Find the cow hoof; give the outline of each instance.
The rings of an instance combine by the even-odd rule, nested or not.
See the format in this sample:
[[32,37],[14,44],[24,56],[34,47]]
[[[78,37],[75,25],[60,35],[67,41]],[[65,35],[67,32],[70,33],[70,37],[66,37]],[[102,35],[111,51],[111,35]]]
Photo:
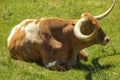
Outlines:
[[62,72],[70,70],[69,69],[67,65],[68,64],[63,63],[61,64],[57,64],[48,68],[51,70],[56,71],[61,71]]
[[88,60],[88,56],[85,56],[81,54],[79,54],[77,58],[78,62],[80,60],[84,60],[86,63]]

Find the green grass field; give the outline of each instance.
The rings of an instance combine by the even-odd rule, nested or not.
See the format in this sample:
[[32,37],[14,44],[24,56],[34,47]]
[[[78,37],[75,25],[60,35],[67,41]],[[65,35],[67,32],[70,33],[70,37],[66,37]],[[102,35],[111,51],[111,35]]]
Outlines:
[[89,54],[89,58],[87,62],[81,61],[80,61],[78,66],[77,69],[72,69],[68,71],[65,72],[51,71],[42,66],[40,66],[35,63],[31,63],[20,61],[15,60],[10,57],[10,54],[7,48],[6,43],[7,38],[12,28],[13,27],[17,24],[21,22],[22,20],[32,18],[51,17],[55,17],[67,19],[79,19],[82,13],[86,12],[90,12],[94,15],[98,15],[105,11],[111,6],[112,2],[112,0],[1,0],[0,3],[0,80],[120,80],[120,0],[117,0],[116,4],[113,10],[110,14],[109,16],[108,16],[99,22],[101,23],[102,27],[111,40],[110,41],[106,46],[96,45],[93,46],[85,49]]

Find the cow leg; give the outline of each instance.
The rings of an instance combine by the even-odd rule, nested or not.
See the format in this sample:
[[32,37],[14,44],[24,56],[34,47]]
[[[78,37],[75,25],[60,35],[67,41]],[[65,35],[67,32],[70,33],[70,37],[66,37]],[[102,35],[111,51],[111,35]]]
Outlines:
[[77,59],[78,61],[81,60],[87,61],[88,59],[87,53],[85,53],[85,52],[81,50],[78,55]]
[[66,62],[63,62],[59,60],[57,60],[50,56],[46,55],[46,56],[42,58],[42,60],[46,68],[52,70],[63,71],[67,71],[68,70],[68,66]]
[[48,69],[52,70],[63,71],[67,71],[69,69],[67,63],[59,63],[59,62],[55,60],[56,61],[50,62],[46,65]]
[[49,62],[46,66],[45,64],[46,68],[47,68],[51,70],[63,71],[67,71],[68,70],[68,66],[67,63],[59,63],[59,61],[55,60],[53,62]]

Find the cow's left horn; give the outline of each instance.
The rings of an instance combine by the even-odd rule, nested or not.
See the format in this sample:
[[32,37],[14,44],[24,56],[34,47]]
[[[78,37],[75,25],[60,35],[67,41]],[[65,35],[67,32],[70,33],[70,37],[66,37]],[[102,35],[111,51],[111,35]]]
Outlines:
[[87,25],[89,23],[89,19],[85,18],[81,18],[80,21],[79,19],[74,28],[74,35],[79,39],[85,41],[89,41],[93,39],[96,35],[98,31],[98,28],[96,26],[93,32],[91,34],[87,35],[82,34],[81,29],[82,26],[83,28],[85,23]]
[[96,16],[93,16],[98,20],[99,20],[103,18],[109,14],[112,10],[115,4],[115,1],[117,0],[114,0],[110,8],[105,12],[100,15]]

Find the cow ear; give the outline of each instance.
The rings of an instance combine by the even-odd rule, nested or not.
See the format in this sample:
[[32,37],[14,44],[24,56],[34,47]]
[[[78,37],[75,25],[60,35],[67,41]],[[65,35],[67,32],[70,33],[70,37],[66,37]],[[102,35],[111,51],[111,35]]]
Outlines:
[[92,21],[92,24],[99,28],[99,21],[97,19],[93,18],[92,17],[91,23]]

